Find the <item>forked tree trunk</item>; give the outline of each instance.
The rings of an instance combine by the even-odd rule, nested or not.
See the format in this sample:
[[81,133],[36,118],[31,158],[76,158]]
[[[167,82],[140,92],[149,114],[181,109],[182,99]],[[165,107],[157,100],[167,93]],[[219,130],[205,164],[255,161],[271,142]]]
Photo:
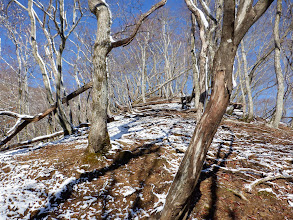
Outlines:
[[[253,0],[240,1],[238,8],[236,17],[235,15],[235,1],[225,0],[224,4],[222,33],[220,46],[215,55],[213,62],[213,67],[212,71],[213,75],[211,98],[202,117],[197,125],[189,146],[182,161],[175,177],[169,191],[164,208],[161,215],[161,219],[166,220],[183,219],[187,219],[190,206],[191,198],[197,184],[207,152],[223,116],[229,103],[232,90],[232,75],[234,59],[236,54],[237,48],[244,35],[253,24],[264,13],[271,3],[271,0],[260,0],[253,7]],[[189,5],[191,0],[185,0]]]
[[91,125],[88,141],[88,151],[96,153],[106,153],[110,148],[110,140],[107,128],[107,119],[108,97],[107,54],[114,48],[129,44],[134,38],[137,33],[139,28],[144,20],[153,12],[166,4],[166,0],[162,0],[151,7],[149,11],[141,15],[131,35],[127,38],[120,40],[111,42],[110,36],[111,26],[111,16],[109,6],[105,0],[88,0],[89,9],[97,18],[97,32],[96,41],[94,47],[94,54],[93,61],[94,65],[93,82],[92,94],[93,106]]

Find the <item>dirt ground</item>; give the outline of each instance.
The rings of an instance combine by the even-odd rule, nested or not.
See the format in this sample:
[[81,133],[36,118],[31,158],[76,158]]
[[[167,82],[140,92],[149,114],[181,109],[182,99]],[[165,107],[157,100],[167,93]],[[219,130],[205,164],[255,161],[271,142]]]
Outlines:
[[[39,196],[48,201],[44,207],[31,213],[31,218],[68,219],[61,214],[70,209],[72,214],[69,219],[154,219],[158,217],[172,180],[176,171],[170,161],[175,161],[179,163],[183,156],[183,151],[165,146],[162,142],[137,139],[135,144],[120,142],[126,148],[116,150],[105,156],[85,153],[85,148],[75,148],[76,142],[48,144],[43,147],[23,156],[18,156],[18,162],[24,164],[28,161],[43,159],[47,160],[42,166],[46,169],[54,168],[47,176],[38,177],[38,181],[49,180],[59,173],[68,178],[75,177],[74,181],[68,182],[66,186],[58,196],[51,195],[47,189]],[[293,194],[293,183],[292,176],[287,178],[281,178],[261,183],[248,187],[253,181],[262,179],[268,176],[272,168],[261,162],[268,159],[260,158],[259,154],[266,152],[275,152],[269,160],[276,161],[280,152],[293,153],[293,131],[285,127],[278,129],[273,129],[266,126],[261,122],[247,123],[238,120],[224,119],[221,124],[221,130],[218,134],[221,138],[222,142],[215,141],[210,150],[197,188],[194,193],[193,202],[191,208],[190,219],[289,219],[293,219],[293,209],[282,196]],[[185,113],[164,110],[144,113],[139,117],[145,117],[149,114],[158,117],[175,114],[183,118],[193,120],[192,113]],[[285,171],[292,171],[293,162],[292,157],[283,162],[288,166],[283,166]],[[243,149],[247,150],[253,146],[255,150],[246,157],[240,157],[239,153]],[[3,171],[8,174],[12,170],[7,169]],[[91,198],[92,202],[84,203],[87,199]],[[36,174],[32,174],[31,178],[36,178]],[[278,150],[275,146],[282,146]],[[32,212],[28,207],[27,212]],[[182,134],[176,134],[181,138]],[[257,153],[257,149],[262,149]],[[5,166],[2,162],[1,167]]]

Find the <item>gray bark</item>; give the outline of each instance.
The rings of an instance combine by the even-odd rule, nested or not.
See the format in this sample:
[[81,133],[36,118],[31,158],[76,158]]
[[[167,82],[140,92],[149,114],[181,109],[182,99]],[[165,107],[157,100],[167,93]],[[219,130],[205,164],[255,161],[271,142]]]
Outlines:
[[284,85],[284,78],[281,67],[280,58],[281,48],[279,32],[279,28],[280,18],[282,10],[282,0],[278,0],[277,3],[277,12],[276,14],[273,34],[274,32],[275,50],[274,63],[277,81],[278,87],[277,97],[276,104],[276,109],[274,114],[270,123],[272,127],[277,128],[281,120],[283,112],[285,88]]
[[[197,59],[195,51],[195,28],[196,30],[195,17],[193,13],[191,16],[192,27],[191,30],[191,45],[192,51],[191,49],[192,63],[193,76],[193,80],[194,98],[194,106],[197,111],[199,109],[200,95],[200,87],[199,76],[199,72],[198,68]],[[198,115],[197,118],[199,118]]]
[[88,0],[89,9],[97,17],[97,30],[96,41],[94,47],[94,51],[93,62],[94,66],[92,95],[93,103],[93,107],[90,132],[88,139],[88,151],[96,153],[106,153],[110,148],[110,140],[107,127],[108,92],[107,60],[108,53],[114,48],[129,44],[134,38],[137,33],[139,28],[144,20],[153,12],[157,9],[166,4],[166,0],[163,0],[152,6],[148,12],[142,14],[133,31],[130,36],[124,39],[112,42],[110,41],[111,21],[110,10],[108,4],[103,0]]
[[110,140],[107,127],[107,118],[108,96],[108,88],[107,65],[107,55],[110,51],[111,43],[110,39],[111,23],[110,12],[108,6],[102,1],[88,1],[89,7],[92,13],[96,15],[98,28],[97,26],[96,42],[95,40],[93,62],[94,66],[93,79],[92,98],[93,100],[91,126],[89,135],[88,140],[88,148],[89,152],[100,153],[106,153],[110,148]]
[[250,81],[248,73],[248,66],[246,57],[246,53],[244,47],[244,43],[242,39],[241,46],[241,50],[243,62],[243,67],[245,79],[246,93],[247,93],[248,103],[247,121],[250,122],[253,118],[254,115],[253,110],[253,101],[251,89]]

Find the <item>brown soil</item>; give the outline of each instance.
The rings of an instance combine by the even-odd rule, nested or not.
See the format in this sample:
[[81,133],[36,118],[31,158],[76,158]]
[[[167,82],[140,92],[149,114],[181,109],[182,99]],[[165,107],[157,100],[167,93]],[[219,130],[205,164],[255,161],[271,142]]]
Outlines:
[[[70,206],[75,208],[78,214],[71,218],[85,219],[88,212],[95,209],[103,211],[95,215],[95,219],[108,219],[119,218],[124,219],[125,213],[129,214],[127,219],[132,219],[135,212],[141,212],[141,219],[147,219],[151,217],[143,216],[144,210],[154,218],[158,216],[154,211],[155,206],[159,206],[156,194],[167,194],[170,185],[174,174],[167,171],[164,167],[170,168],[170,165],[166,159],[166,154],[170,158],[182,157],[182,153],[166,148],[161,144],[147,144],[140,140],[138,145],[127,145],[126,149],[107,156],[86,154],[84,149],[74,149],[76,143],[47,145],[23,157],[19,157],[20,162],[24,163],[28,160],[45,158],[48,163],[43,166],[53,166],[61,173],[69,178],[74,176],[79,180],[72,184],[71,189],[76,185],[86,184],[92,190],[83,192],[70,189],[62,194],[63,198],[58,200],[53,198],[50,202],[59,208],[51,212],[38,216],[38,212],[31,213],[40,218],[44,217],[55,218]],[[210,172],[202,173],[199,184],[199,190],[194,193],[194,208],[189,218],[206,219],[293,219],[293,213],[286,200],[278,199],[273,192],[259,191],[259,189],[270,187],[274,192],[278,193],[278,187],[283,187],[289,194],[293,194],[292,181],[281,179],[258,185],[249,192],[245,189],[245,185],[252,179],[242,173],[226,171],[227,170],[215,167]],[[236,132],[245,131],[250,135],[245,138],[265,144],[269,143],[273,144],[292,145],[293,131],[284,127],[278,130],[267,127],[260,123],[250,124],[238,121],[224,120],[221,124]],[[262,165],[253,163],[249,160],[242,160],[223,161],[219,166],[229,168],[252,168],[257,171],[265,169]],[[91,205],[83,209],[79,207],[87,195],[97,199]],[[218,158],[232,158],[238,155],[235,151],[230,154],[218,152]],[[209,157],[204,168],[208,168],[209,166],[218,162]],[[237,141],[242,138],[237,133],[232,147],[242,145]],[[134,189],[132,193],[126,195],[120,192],[130,187]],[[83,168],[86,172],[82,174],[76,171],[76,167]],[[184,117],[189,117],[184,113],[177,113]],[[42,178],[52,178],[54,172],[48,176]],[[251,176],[258,176],[252,172]],[[171,115],[174,112],[166,112]],[[278,183],[276,186],[271,183]]]

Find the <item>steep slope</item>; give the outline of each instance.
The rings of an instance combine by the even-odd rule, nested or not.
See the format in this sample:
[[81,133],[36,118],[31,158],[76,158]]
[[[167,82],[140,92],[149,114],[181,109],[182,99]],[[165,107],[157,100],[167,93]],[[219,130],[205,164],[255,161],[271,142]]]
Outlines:
[[[28,219],[33,218],[64,219],[147,219],[151,217],[155,218],[162,208],[170,185],[185,151],[195,127],[194,116],[192,112],[181,111],[180,105],[174,103],[155,105],[137,109],[131,114],[115,116],[115,121],[108,124],[113,149],[107,156],[97,156],[84,153],[87,143],[88,128],[81,129],[78,134],[47,144],[40,144],[31,148],[0,153],[0,219]],[[292,209],[293,205],[293,131],[284,127],[278,130],[266,127],[262,122],[245,123],[228,116],[222,123],[214,139],[198,186],[200,190],[194,194],[194,208],[190,218],[205,219],[293,219]]]

